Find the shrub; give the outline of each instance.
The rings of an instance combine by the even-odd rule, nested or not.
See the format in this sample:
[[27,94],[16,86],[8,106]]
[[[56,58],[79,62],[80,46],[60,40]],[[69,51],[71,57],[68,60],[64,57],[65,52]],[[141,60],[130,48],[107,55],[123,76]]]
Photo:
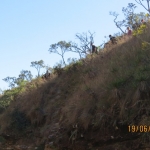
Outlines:
[[57,74],[59,76],[63,73],[64,69],[62,68],[61,64],[59,64],[53,68],[54,75],[55,74]]

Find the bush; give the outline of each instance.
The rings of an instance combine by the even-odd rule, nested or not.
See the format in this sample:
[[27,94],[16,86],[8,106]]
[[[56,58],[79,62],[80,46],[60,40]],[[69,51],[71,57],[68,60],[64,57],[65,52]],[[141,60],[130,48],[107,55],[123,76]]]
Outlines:
[[62,68],[60,67],[62,66],[57,65],[59,66],[54,67],[53,71],[54,69],[54,74],[57,74],[59,76],[63,73],[64,69]]

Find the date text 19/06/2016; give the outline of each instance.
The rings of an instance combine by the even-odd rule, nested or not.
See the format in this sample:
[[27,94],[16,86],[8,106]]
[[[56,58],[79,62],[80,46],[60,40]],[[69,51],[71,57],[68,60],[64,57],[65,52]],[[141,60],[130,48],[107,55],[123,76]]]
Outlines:
[[131,132],[150,132],[150,126],[144,125],[139,125],[141,126],[137,125],[139,126],[133,125],[129,126],[128,127],[128,131]]

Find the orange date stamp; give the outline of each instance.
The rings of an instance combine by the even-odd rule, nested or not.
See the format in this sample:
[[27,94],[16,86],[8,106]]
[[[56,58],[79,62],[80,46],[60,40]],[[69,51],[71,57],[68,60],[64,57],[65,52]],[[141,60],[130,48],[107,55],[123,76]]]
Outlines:
[[150,132],[150,126],[144,125],[139,125],[141,126],[137,125],[130,125],[132,126],[128,126],[128,131],[131,132]]

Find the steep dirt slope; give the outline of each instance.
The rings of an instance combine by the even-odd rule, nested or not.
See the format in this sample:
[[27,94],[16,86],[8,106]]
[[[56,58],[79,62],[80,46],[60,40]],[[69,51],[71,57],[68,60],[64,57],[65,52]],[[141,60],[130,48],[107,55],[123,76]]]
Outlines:
[[[1,113],[0,120],[0,133],[1,131],[0,141],[2,147],[15,145],[22,145],[21,149],[29,149],[29,145],[31,149],[37,149],[54,150],[58,149],[63,150],[71,149],[76,150],[135,150],[145,149],[148,150],[150,137],[149,133],[150,119],[150,48],[148,47],[142,48],[142,41],[138,38],[134,37],[119,44],[101,52],[99,54],[73,64],[63,69],[59,70],[59,76],[56,75],[49,80],[45,81],[39,78],[26,85],[26,89],[14,97],[14,99],[6,110]],[[142,38],[150,42],[150,35],[148,29]],[[140,126],[142,125],[146,125],[148,127]],[[131,127],[135,124],[135,128]]]

